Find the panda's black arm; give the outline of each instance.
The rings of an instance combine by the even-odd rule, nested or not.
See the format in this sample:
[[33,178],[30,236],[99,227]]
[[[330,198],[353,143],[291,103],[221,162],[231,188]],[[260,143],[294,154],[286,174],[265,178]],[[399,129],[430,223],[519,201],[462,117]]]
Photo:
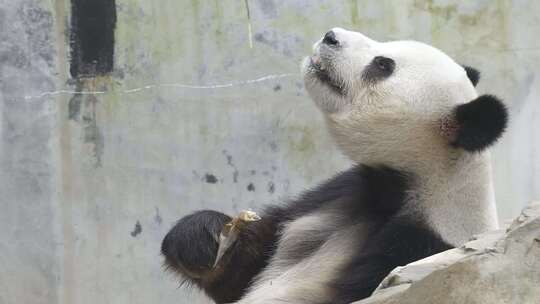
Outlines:
[[[286,223],[342,198],[351,203],[346,206],[341,205],[336,207],[348,209],[343,211],[354,217],[358,213],[376,215],[392,215],[403,203],[403,194],[408,182],[403,173],[387,168],[373,168],[365,166],[356,166],[335,176],[314,189],[306,192],[297,199],[281,205],[268,206],[261,214],[263,220],[250,223],[240,231],[237,241],[228,250],[215,269],[213,266],[219,245],[217,239],[224,225],[230,221],[231,217],[216,211],[200,211],[182,218],[169,232],[162,243],[162,253],[165,257],[165,264],[172,270],[176,271],[185,281],[202,289],[217,303],[225,303],[234,302],[242,296],[254,277],[265,267],[276,246],[280,228]],[[355,202],[369,202],[368,205]]]
[[185,283],[199,287],[211,298],[217,303],[231,303],[240,299],[254,276],[260,272],[266,265],[268,258],[273,252],[276,236],[277,224],[270,215],[257,222],[250,223],[242,229],[237,240],[228,250],[217,265],[213,267],[216,257],[218,246],[218,237],[224,225],[230,221],[231,217],[219,212],[206,210],[197,212],[180,219],[163,240],[161,250],[165,258],[165,266],[179,274]]
[[208,210],[199,211],[180,219],[167,234],[162,242],[161,251],[165,259],[165,266],[180,276],[182,283],[198,287],[217,303],[230,303],[238,301],[244,294],[255,276],[265,268],[277,245],[280,227],[285,223],[314,209],[324,201],[307,200],[303,198],[283,205],[270,206],[261,213],[262,220],[254,222],[249,222],[241,229],[235,242],[226,252],[215,267],[214,266],[219,245],[218,239],[224,225],[231,221],[231,217],[220,212]]
[[408,219],[395,218],[365,242],[371,247],[363,249],[343,270],[334,285],[337,295],[331,304],[347,304],[370,296],[383,279],[396,267],[405,265],[412,262],[452,248],[452,247],[428,228],[418,222]]
[[166,266],[180,275],[184,282],[199,287],[217,303],[227,303],[236,301],[242,296],[254,277],[266,266],[268,259],[273,253],[276,246],[280,227],[285,222],[293,220],[318,208],[323,205],[340,197],[353,195],[359,188],[363,188],[362,183],[364,169],[360,167],[355,167],[337,175],[314,189],[306,192],[297,199],[284,204],[269,206],[261,213],[262,220],[250,223],[241,230],[235,243],[229,248],[216,267],[213,267],[219,245],[218,238],[224,225],[233,219],[223,213],[207,210],[199,211],[180,219],[163,240],[161,250],[164,257]]

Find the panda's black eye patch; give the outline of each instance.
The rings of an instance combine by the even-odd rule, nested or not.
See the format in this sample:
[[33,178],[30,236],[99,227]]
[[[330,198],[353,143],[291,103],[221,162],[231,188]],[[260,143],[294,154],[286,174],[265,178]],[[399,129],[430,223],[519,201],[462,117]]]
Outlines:
[[376,56],[365,69],[362,74],[363,79],[367,81],[374,82],[384,79],[390,76],[394,72],[395,68],[395,63],[393,59],[387,57],[381,56]]
[[385,57],[381,56],[378,56],[373,59],[373,63],[376,65],[379,70],[387,72],[393,72],[395,65],[394,61],[390,58]]

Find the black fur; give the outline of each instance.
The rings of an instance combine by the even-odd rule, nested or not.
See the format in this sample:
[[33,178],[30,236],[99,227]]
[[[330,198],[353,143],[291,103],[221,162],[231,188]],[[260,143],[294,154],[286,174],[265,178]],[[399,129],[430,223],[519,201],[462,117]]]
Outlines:
[[166,259],[166,264],[171,268],[176,270],[182,268],[188,272],[200,275],[209,270],[213,264],[218,247],[217,238],[223,226],[232,219],[229,216],[215,211],[207,210],[203,210],[187,216],[178,221],[176,225],[170,230],[162,242],[161,251]]
[[364,70],[362,74],[362,77],[365,81],[373,83],[387,78],[393,74],[395,67],[395,63],[393,59],[381,56],[378,56],[374,58]]
[[229,303],[238,301],[245,292],[254,277],[266,266],[269,259],[273,254],[277,240],[277,223],[270,218],[249,224],[242,232],[235,244],[229,249],[217,266],[217,270],[212,275],[212,281],[207,286],[203,286],[208,295],[214,299],[217,303]]
[[480,79],[481,73],[476,69],[472,67],[468,66],[463,66],[464,70],[465,69],[467,76],[470,80],[474,87],[475,85],[475,88]]
[[215,268],[212,267],[214,263],[219,245],[217,239],[224,225],[232,219],[228,216],[214,211],[200,211],[183,218],[172,228],[163,240],[161,252],[165,257],[165,263],[167,267],[177,272],[186,283],[194,285],[200,288],[217,303],[231,303],[239,300],[246,290],[254,276],[265,267],[269,257],[272,255],[277,238],[276,234],[277,228],[271,218],[264,218],[260,221],[252,223],[245,227],[235,244],[229,249]]
[[455,119],[458,126],[458,130],[453,145],[457,147],[461,147],[466,150],[471,152],[480,151],[495,143],[500,137],[506,129],[508,121],[508,115],[506,107],[496,96],[488,95],[483,95],[468,103],[457,106],[455,110]]
[[330,31],[325,34],[325,35],[322,42],[325,44],[335,46],[339,45],[339,41],[337,40],[334,32],[332,31]]
[[[384,167],[377,168],[365,166],[357,166],[336,176],[313,190],[306,192],[298,199],[282,205],[270,206],[263,212],[261,221],[250,223],[240,234],[236,243],[229,249],[215,269],[212,268],[218,248],[217,238],[224,224],[229,221],[230,217],[216,211],[201,211],[181,219],[165,238],[162,245],[162,252],[169,267],[175,270],[189,282],[201,288],[217,303],[228,303],[236,301],[244,294],[254,276],[263,269],[274,252],[277,241],[284,223],[294,220],[321,208],[332,207],[349,217],[340,225],[351,225],[362,222],[369,222],[374,232],[380,230],[404,206],[406,193],[415,181],[410,174]],[[302,259],[314,252],[327,238],[332,232],[330,227],[327,234],[324,230],[318,239],[300,240],[294,259]],[[382,264],[375,260],[379,272],[386,274],[402,260],[389,259],[387,264]],[[359,289],[372,291],[375,286],[371,281],[381,280],[378,274],[375,279],[365,282],[366,278],[360,278],[356,283]],[[344,282],[336,282],[337,292],[351,296],[349,290]],[[381,235],[375,239],[374,247],[383,239]],[[356,278],[345,272],[349,281]],[[365,251],[359,248],[359,254]]]
[[359,213],[384,216],[390,216],[400,209],[404,201],[405,191],[411,187],[413,182],[412,175],[386,167],[381,167],[377,168],[361,165],[354,167],[335,176],[312,190],[307,191],[303,194],[298,199],[281,206],[271,206],[266,210],[278,217],[288,220],[292,220],[311,212],[339,198],[346,203],[344,208],[349,208],[349,214],[356,217]]
[[425,225],[423,221],[397,217],[384,224],[380,230],[369,237],[366,241],[367,246],[358,249],[358,254],[342,271],[334,286],[337,295],[331,304],[347,304],[370,296],[386,275],[397,266],[402,266],[409,263],[452,248],[452,246],[445,242]]

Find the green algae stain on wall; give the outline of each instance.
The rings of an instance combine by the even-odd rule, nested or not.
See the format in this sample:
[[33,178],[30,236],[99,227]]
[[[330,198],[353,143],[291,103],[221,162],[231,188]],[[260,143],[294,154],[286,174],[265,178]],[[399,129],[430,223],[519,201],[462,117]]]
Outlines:
[[[203,48],[203,36],[204,34],[202,30],[201,18],[200,1],[198,0],[191,0],[192,9],[193,23],[192,27],[193,33],[185,38],[191,43],[194,50],[193,56],[195,59],[194,61],[197,66],[200,66],[203,62],[204,49]],[[190,37],[191,39],[187,38]]]
[[201,60],[187,61],[191,64],[180,69],[176,65],[180,58],[197,58],[202,48],[201,43],[196,34],[200,34],[200,22],[199,1],[193,1],[189,3],[167,0],[157,2],[145,1],[134,1],[118,0],[118,10],[117,49],[119,67],[126,78],[125,83],[127,87],[135,87],[142,84],[152,83],[159,79],[161,75],[175,75],[183,72],[187,75]]
[[509,48],[510,40],[510,31],[511,21],[509,16],[512,10],[510,1],[500,0],[495,1],[490,1],[486,6],[476,10],[474,13],[469,15],[463,14],[459,16],[460,27],[460,31],[464,33],[471,32],[476,32],[480,34],[477,38],[473,46],[484,49],[488,48],[492,49],[505,50]]
[[435,4],[433,0],[414,0],[414,8],[428,12],[432,17],[436,17],[447,21],[454,17],[457,12],[457,4],[453,3],[445,4],[439,3]]
[[404,1],[397,2],[395,1],[381,0],[376,3],[368,1],[354,0],[350,0],[348,7],[350,18],[350,24],[345,25],[351,30],[358,31],[374,39],[388,40],[391,36],[389,38],[389,33],[395,34],[400,32],[402,26],[398,25],[400,21],[399,16],[407,13],[407,10],[403,10]]
[[350,21],[352,25],[356,27],[356,26],[360,25],[360,21],[358,11],[359,7],[358,6],[358,0],[350,0],[351,19]]
[[[501,0],[463,3],[451,1],[415,0],[413,6],[414,14],[427,14],[430,22],[430,43],[449,52],[464,51],[468,49],[491,48],[506,48],[508,44],[508,30],[509,22],[508,17],[511,12],[511,5],[509,1]],[[461,49],[456,49],[456,46],[461,47]]]
[[214,33],[216,43],[219,47],[223,46],[224,41],[225,37],[224,36],[224,24],[225,24],[222,5],[222,1],[220,0],[214,0],[213,5],[212,17]]

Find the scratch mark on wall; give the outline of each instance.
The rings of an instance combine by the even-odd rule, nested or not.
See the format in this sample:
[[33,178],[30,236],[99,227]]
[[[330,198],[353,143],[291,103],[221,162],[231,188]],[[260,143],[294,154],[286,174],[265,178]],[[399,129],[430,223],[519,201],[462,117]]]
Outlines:
[[[152,84],[126,90],[119,92],[122,94],[128,94],[140,92],[145,90],[169,87],[184,89],[216,89],[229,88],[248,85],[271,80],[296,76],[300,75],[296,73],[287,73],[283,74],[274,74],[263,76],[258,78],[234,82],[220,84],[206,85],[196,85],[177,83]],[[43,97],[55,96],[65,94],[95,95],[107,94],[107,91],[88,91],[70,90],[62,89],[64,90],[50,91],[43,92],[37,95],[28,95],[24,97],[27,100],[45,98]]]
[[155,207],[155,211],[156,213],[154,217],[154,221],[159,225],[161,225],[161,224],[163,220],[160,214],[159,209],[158,207]]

